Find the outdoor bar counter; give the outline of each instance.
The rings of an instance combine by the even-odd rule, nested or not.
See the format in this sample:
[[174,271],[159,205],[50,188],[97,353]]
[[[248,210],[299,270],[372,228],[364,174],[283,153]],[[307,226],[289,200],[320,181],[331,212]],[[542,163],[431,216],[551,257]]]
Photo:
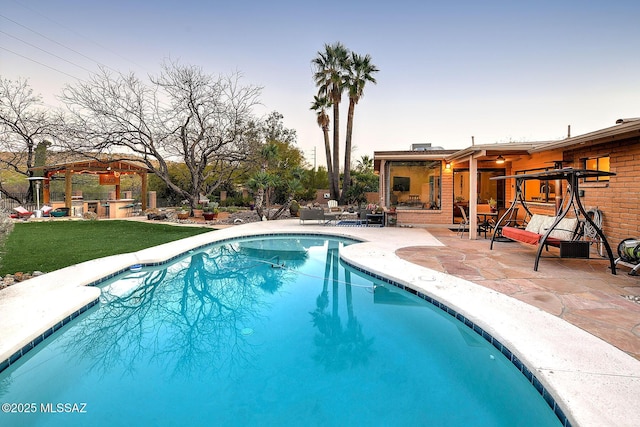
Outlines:
[[[136,204],[134,199],[121,199],[99,200],[80,200],[74,199],[72,202],[72,206],[69,215],[73,217],[82,217],[84,213],[90,211],[96,213],[99,218],[106,218],[113,219],[129,217],[133,214]],[[63,200],[58,202],[52,202],[51,205],[54,209],[65,207],[65,203]]]

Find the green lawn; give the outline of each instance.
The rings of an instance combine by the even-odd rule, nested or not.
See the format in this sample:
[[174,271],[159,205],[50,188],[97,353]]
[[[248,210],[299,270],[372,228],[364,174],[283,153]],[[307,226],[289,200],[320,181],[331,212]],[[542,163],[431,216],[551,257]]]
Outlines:
[[85,261],[106,256],[136,251],[168,242],[212,231],[212,228],[196,227],[185,227],[129,221],[46,221],[18,223],[7,239],[0,253],[0,276],[17,272],[31,272],[36,271],[49,272]]

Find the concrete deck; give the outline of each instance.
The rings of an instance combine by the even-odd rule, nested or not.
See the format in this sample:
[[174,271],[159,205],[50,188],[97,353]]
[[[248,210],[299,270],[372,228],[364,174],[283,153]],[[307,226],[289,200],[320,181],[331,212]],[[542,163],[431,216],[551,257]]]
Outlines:
[[0,361],[5,360],[63,317],[98,297],[99,290],[85,285],[139,263],[158,262],[216,240],[244,235],[283,232],[310,232],[355,237],[367,242],[345,247],[341,256],[351,263],[414,288],[446,304],[477,324],[503,343],[531,370],[552,394],[574,426],[609,425],[637,425],[640,421],[640,359],[640,305],[620,295],[640,295],[640,278],[628,276],[623,268],[616,277],[608,272],[607,263],[601,259],[581,260],[542,258],[538,272],[533,271],[534,248],[515,243],[497,243],[493,252],[489,250],[489,241],[461,239],[446,228],[353,228],[313,225],[300,225],[298,220],[284,220],[235,226],[131,254],[125,254],[80,264],[28,280],[0,291]]

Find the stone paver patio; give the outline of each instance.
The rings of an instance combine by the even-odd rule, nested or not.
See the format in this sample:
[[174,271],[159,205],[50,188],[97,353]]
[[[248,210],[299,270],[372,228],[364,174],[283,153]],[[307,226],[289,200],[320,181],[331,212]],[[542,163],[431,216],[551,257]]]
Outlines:
[[[490,239],[469,240],[466,233],[463,238],[446,228],[429,226],[427,230],[445,245],[444,247],[406,247],[395,251],[399,257],[413,263],[462,278],[520,300],[561,318],[604,340],[640,360],[640,304],[624,297],[629,295],[640,296],[640,277],[627,275],[629,269],[620,265],[616,276],[610,273],[608,259],[600,258],[592,248],[592,256],[589,260],[557,258],[557,249],[551,249],[551,255],[541,259],[537,273],[533,268],[535,247],[515,242],[506,243],[496,242],[493,250],[489,250]],[[615,255],[617,242],[610,242]]]

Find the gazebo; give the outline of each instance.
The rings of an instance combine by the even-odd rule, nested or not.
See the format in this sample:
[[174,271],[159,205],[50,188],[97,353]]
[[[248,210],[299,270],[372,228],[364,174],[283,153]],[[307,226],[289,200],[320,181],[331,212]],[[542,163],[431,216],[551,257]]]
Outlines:
[[[126,216],[134,209],[134,198],[121,198],[120,176],[134,174],[139,175],[141,179],[141,211],[147,210],[147,176],[149,169],[141,162],[118,160],[95,160],[91,159],[32,168],[35,171],[42,171],[43,181],[43,203],[50,205],[55,208],[60,207],[66,207],[70,211],[81,204],[83,212],[92,211],[101,216],[109,218],[117,218]],[[97,175],[101,185],[115,185],[115,192],[114,197],[110,197],[106,200],[87,200],[73,197],[72,178],[73,174],[84,174]],[[64,205],[50,202],[50,181],[54,175],[64,175],[65,185],[65,196]]]

